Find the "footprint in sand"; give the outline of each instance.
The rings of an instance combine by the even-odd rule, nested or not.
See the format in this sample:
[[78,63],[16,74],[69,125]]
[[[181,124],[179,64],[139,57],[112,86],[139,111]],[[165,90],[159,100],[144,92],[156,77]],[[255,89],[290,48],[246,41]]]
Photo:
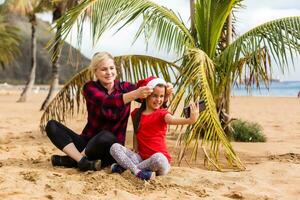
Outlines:
[[241,192],[235,191],[233,191],[227,194],[222,195],[232,199],[244,199],[244,198]]
[[50,186],[52,185],[46,184],[45,185],[45,190],[53,192],[53,191],[57,191],[52,187]]
[[31,171],[23,172],[25,171],[21,172],[20,171],[20,175],[24,178],[22,179],[32,182],[36,184],[36,182],[38,178],[38,176],[39,176],[37,172]]
[[271,160],[282,162],[287,162],[291,163],[300,164],[300,154],[292,153],[285,153],[287,154],[275,155],[271,155],[268,157],[270,161]]

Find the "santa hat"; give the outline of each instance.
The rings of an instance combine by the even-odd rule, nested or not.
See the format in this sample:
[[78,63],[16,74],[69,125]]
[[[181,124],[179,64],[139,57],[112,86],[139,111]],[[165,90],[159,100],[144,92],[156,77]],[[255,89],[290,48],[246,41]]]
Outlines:
[[162,78],[157,78],[153,76],[151,76],[147,78],[142,80],[139,80],[137,84],[137,87],[148,86],[152,88],[153,88],[159,84],[166,85],[166,84],[165,80],[161,79]]

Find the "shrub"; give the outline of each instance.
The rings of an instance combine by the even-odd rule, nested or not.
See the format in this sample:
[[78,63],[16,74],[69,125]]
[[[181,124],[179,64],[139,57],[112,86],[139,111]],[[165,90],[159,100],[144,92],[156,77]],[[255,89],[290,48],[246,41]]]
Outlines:
[[234,141],[247,142],[265,142],[266,140],[266,138],[262,131],[263,130],[261,126],[257,123],[255,123],[244,121],[239,119],[232,122],[233,133],[233,137]]

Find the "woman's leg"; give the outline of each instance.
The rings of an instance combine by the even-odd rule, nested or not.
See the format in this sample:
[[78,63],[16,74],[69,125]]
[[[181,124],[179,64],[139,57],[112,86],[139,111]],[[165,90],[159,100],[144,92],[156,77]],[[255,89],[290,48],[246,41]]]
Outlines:
[[167,158],[161,153],[155,153],[149,158],[139,163],[137,166],[140,170],[145,170],[143,169],[150,170],[156,172],[157,175],[163,175],[167,174],[170,170],[170,165]]
[[47,123],[46,130],[47,135],[53,144],[72,158],[78,162],[82,159],[83,155],[80,153],[84,148],[86,146],[86,142],[82,137],[66,127],[62,124],[54,120],[51,120]]
[[86,146],[84,153],[86,154],[89,159],[93,160],[97,159],[101,159],[102,165],[102,167],[105,167],[111,165],[111,164],[116,162],[110,153],[110,149],[113,144],[117,142],[116,138],[111,132],[103,130],[103,131],[100,132],[90,140]]
[[46,129],[47,134],[53,144],[77,162],[77,163],[72,162],[68,157],[57,156],[57,155],[52,156],[51,160],[53,165],[56,166],[74,167],[78,162],[78,167],[81,171],[94,170],[100,170],[101,166],[101,161],[97,160],[93,161],[90,161],[81,153],[84,149],[87,143],[82,137],[66,127],[62,124],[54,120],[50,120],[47,124]]
[[110,152],[112,156],[117,162],[117,163],[123,167],[123,168],[128,169],[136,175],[141,171],[137,166],[137,164],[141,162],[142,160],[140,156],[136,153],[117,143],[116,143],[112,145],[110,149]]

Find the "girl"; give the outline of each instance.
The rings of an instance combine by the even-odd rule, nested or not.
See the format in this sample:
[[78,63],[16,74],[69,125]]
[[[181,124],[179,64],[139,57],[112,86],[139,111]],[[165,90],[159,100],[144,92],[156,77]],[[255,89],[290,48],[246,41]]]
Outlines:
[[165,109],[161,108],[165,98],[166,87],[166,82],[160,78],[150,77],[138,82],[138,87],[147,86],[154,89],[153,90],[152,94],[143,101],[140,108],[136,108],[131,114],[134,128],[134,134],[133,151],[117,143],[113,144],[110,150],[111,156],[118,162],[111,166],[112,172],[122,173],[126,169],[130,169],[132,173],[141,179],[146,180],[154,178],[155,174],[160,175],[164,175],[168,173],[170,169],[170,165],[171,157],[167,150],[165,139],[167,130],[167,124],[174,125],[192,124],[195,123],[199,115],[199,110],[198,105],[191,104],[191,114],[189,118],[179,118],[172,115]]

